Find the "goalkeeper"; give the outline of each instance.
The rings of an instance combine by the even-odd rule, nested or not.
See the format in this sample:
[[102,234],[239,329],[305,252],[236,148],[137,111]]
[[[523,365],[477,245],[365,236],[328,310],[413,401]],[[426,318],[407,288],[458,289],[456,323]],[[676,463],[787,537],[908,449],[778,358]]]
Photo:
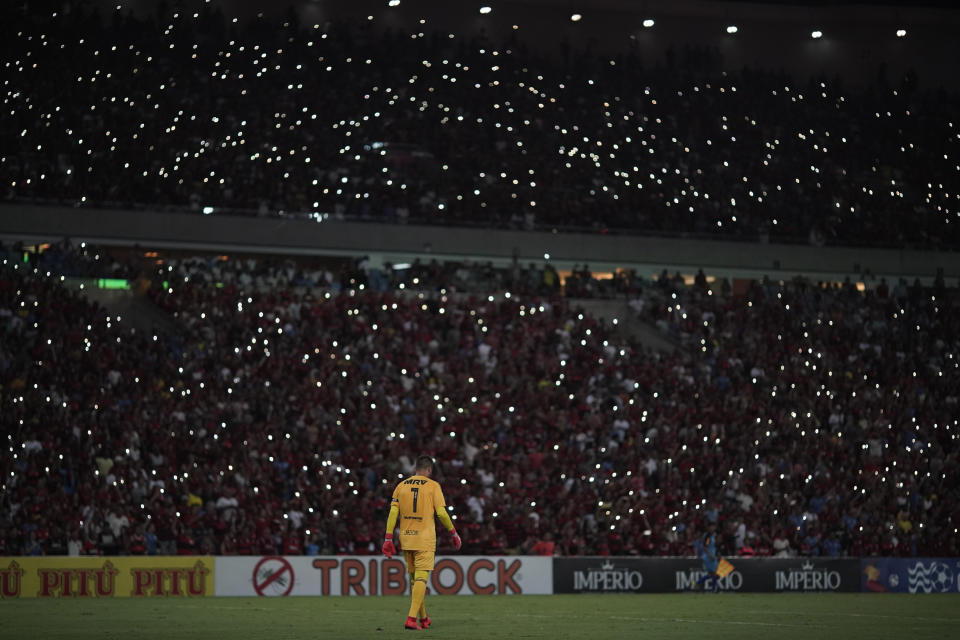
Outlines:
[[397,552],[393,539],[394,528],[399,525],[399,540],[411,582],[412,602],[404,628],[410,630],[428,629],[432,621],[426,614],[424,603],[429,572],[433,570],[436,546],[435,515],[451,535],[454,547],[459,550],[462,543],[447,512],[444,497],[439,484],[431,478],[434,468],[434,460],[428,456],[419,456],[415,464],[415,474],[399,483],[393,493],[382,551],[389,559]]

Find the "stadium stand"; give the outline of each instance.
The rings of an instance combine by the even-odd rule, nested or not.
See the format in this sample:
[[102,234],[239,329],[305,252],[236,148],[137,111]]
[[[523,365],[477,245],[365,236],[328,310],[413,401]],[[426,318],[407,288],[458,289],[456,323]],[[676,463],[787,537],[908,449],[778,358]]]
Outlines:
[[[8,451],[0,459],[0,552],[4,554],[175,554],[378,553],[380,518],[394,482],[423,450],[434,453],[468,553],[685,554],[709,521],[718,524],[723,554],[748,548],[758,555],[956,555],[957,465],[957,292],[940,280],[931,288],[883,282],[871,289],[806,281],[758,282],[741,292],[699,276],[691,286],[665,274],[653,281],[636,278],[602,288],[581,268],[576,286],[629,300],[637,314],[685,346],[671,354],[649,350],[621,334],[613,321],[584,314],[556,283],[533,269],[434,264],[384,272],[352,259],[335,268],[252,258],[111,256],[108,249],[64,244],[24,259],[18,248],[0,251],[0,423]],[[72,290],[77,277],[128,277],[176,323],[176,331],[140,332]]]
[[608,60],[569,49],[551,59],[531,52],[518,40],[500,43],[436,33],[412,34],[379,30],[372,22],[311,25],[261,19],[237,25],[207,6],[195,15],[172,8],[140,19],[122,10],[107,16],[84,10],[82,3],[71,12],[11,11],[0,32],[18,54],[0,67],[5,92],[0,147],[0,174],[5,201],[229,212],[244,214],[505,227],[655,233],[825,244],[956,248],[960,193],[956,193],[957,96],[943,91],[918,89],[915,78],[850,88],[837,78],[794,79],[780,73],[750,69],[732,73],[720,71],[714,53],[688,47],[661,65],[645,65],[627,53]]

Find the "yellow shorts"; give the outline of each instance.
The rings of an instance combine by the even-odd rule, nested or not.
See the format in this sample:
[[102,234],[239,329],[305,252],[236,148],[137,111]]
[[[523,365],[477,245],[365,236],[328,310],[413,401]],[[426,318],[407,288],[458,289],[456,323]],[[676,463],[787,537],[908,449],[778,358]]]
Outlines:
[[433,571],[435,562],[435,552],[424,550],[404,550],[404,556],[408,574],[418,570]]

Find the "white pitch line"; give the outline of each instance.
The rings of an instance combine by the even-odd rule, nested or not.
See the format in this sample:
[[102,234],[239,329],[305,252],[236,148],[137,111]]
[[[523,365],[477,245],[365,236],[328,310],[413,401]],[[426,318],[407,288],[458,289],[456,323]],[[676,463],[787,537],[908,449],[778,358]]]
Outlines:
[[[748,626],[783,627],[806,628],[825,628],[829,625],[807,624],[791,624],[767,622],[726,620],[703,620],[676,618],[654,618],[627,616],[613,616],[607,615],[602,617],[606,619],[626,620],[649,623],[674,623],[679,622],[684,623],[705,624],[709,625],[716,624],[722,624]],[[546,618],[569,617],[581,618],[579,615],[559,616],[555,615],[533,614],[515,614],[511,617]]]
[[[742,625],[810,628],[827,626],[828,625],[775,623],[758,621],[702,620],[675,618],[652,618],[629,616],[605,616],[606,618],[644,622],[671,622]],[[834,616],[864,618],[876,618],[938,622],[960,622],[959,618],[851,613],[843,612],[816,612],[817,616],[829,615]],[[181,605],[180,608],[230,611],[274,611],[273,609],[261,607],[204,605]],[[762,615],[795,615],[800,616],[809,615],[803,612],[774,610],[744,610],[740,613]],[[513,614],[513,617],[542,618],[573,617],[579,618],[579,615]],[[326,614],[337,614],[356,615],[366,610],[339,609],[326,612]]]
[[[277,612],[273,608],[259,607],[229,606],[209,605],[181,605],[176,608],[227,611],[248,611],[271,612]],[[349,615],[358,615],[367,613],[368,610],[361,608],[355,609],[339,608],[323,612],[326,615],[334,615],[338,614]],[[276,596],[278,597],[269,597],[270,599],[283,600],[290,600],[294,598]]]
[[668,621],[675,622],[706,624],[723,624],[734,625],[757,626],[780,627],[809,628],[824,628],[829,625],[807,624],[792,624],[765,622],[747,621],[721,620],[716,619],[706,620],[683,619],[675,618]]
[[228,606],[210,605],[181,605],[176,608],[193,609],[214,610],[233,611],[275,611],[272,609],[261,607]]
[[[853,617],[876,618],[885,618],[902,620],[906,619],[917,620],[924,620],[940,622],[949,622],[960,623],[960,617],[952,618],[900,615],[869,614],[846,612],[823,612],[817,611],[816,616],[830,615],[835,616]],[[746,610],[742,613],[766,615],[770,614],[783,615],[810,615],[802,612],[765,610],[761,611],[751,610]]]

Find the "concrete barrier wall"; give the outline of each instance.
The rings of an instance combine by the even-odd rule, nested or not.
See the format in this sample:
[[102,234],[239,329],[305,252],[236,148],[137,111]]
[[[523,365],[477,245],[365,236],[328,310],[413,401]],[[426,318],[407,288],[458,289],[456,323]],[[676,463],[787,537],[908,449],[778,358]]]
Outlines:
[[960,253],[929,251],[768,244],[639,236],[536,232],[350,222],[318,222],[290,219],[172,213],[0,205],[0,238],[30,242],[55,241],[68,238],[104,244],[166,248],[188,248],[234,252],[319,255],[370,255],[372,265],[421,259],[488,260],[502,266],[516,258],[523,262],[543,262],[546,254],[559,269],[587,262],[594,271],[628,267],[653,274],[663,268],[693,272],[699,267],[714,274],[731,277],[791,277],[798,274],[835,280],[868,272],[876,276],[918,278],[929,283],[941,267],[949,278],[960,276]]

